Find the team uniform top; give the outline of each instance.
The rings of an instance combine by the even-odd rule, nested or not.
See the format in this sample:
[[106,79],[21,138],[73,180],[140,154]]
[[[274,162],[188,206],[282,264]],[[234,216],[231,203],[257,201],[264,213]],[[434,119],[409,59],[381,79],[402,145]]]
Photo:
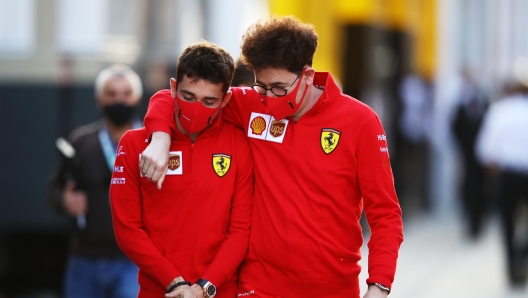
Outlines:
[[[394,277],[399,246],[403,240],[401,213],[394,186],[385,133],[379,119],[373,110],[366,105],[342,93],[329,73],[316,72],[314,86],[324,90],[316,105],[296,122],[291,118],[274,119],[262,102],[261,95],[249,88],[232,88],[233,95],[230,102],[224,109],[224,119],[245,130],[252,149],[255,165],[255,195],[249,251],[240,273],[240,280],[268,293],[288,297],[359,297],[358,275],[361,269],[358,263],[361,257],[360,250],[363,240],[359,220],[364,207],[371,231],[369,243],[369,283],[375,282],[391,287]],[[145,122],[149,134],[155,131],[169,132],[170,114],[167,110],[173,109],[174,103],[166,100],[151,101]]]
[[163,297],[168,284],[179,275],[192,282],[203,277],[219,287],[217,297],[235,297],[238,277],[237,271],[247,252],[254,186],[253,163],[249,144],[242,131],[219,119],[193,142],[188,136],[182,134],[171,124],[172,141],[170,148],[169,168],[162,189],[158,191],[156,184],[141,176],[139,170],[140,155],[147,146],[149,137],[144,128],[127,132],[119,142],[110,194],[113,219],[117,241],[123,251],[139,268],[140,297]]

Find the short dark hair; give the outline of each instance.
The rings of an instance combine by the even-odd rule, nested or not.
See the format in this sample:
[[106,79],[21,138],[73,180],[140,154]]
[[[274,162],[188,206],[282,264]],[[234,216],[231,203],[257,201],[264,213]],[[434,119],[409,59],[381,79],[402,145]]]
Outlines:
[[219,46],[207,41],[201,41],[186,48],[179,57],[176,72],[176,77],[177,81],[182,81],[184,74],[195,81],[202,79],[215,84],[223,83],[222,90],[225,94],[229,88],[234,75],[235,67],[234,61],[231,55],[226,50]]
[[247,68],[247,66],[240,61],[237,61],[236,65],[236,69],[234,75],[231,85],[237,87],[242,86],[240,85],[250,86],[253,84],[255,79],[253,71]]
[[284,17],[279,17],[275,16],[270,19],[265,21],[260,21],[250,26],[244,35],[241,48],[242,52],[241,59],[250,69],[278,68],[287,70],[291,72],[299,72],[307,65],[311,66],[315,52],[317,47],[318,37],[313,25],[303,23],[299,20],[292,16]]

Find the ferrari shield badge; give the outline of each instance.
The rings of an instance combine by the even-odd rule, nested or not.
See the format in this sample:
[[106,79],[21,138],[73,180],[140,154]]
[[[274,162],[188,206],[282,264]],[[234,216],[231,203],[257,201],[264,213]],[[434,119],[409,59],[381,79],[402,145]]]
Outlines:
[[219,177],[223,177],[229,171],[231,163],[231,156],[224,154],[213,154],[212,162],[213,164],[213,168],[215,172]]
[[321,137],[320,141],[321,143],[321,147],[326,154],[329,154],[335,150],[339,142],[340,138],[341,132],[334,129],[328,128],[323,128],[321,132]]

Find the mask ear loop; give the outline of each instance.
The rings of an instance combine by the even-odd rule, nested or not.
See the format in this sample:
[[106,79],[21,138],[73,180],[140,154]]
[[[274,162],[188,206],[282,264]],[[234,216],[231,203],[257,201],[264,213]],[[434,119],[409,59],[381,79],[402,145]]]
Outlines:
[[[301,100],[299,104],[302,104],[305,95],[308,89],[308,87],[306,84],[305,89],[301,98]],[[299,80],[299,84],[300,84],[302,80],[302,76],[303,76],[306,70],[306,68],[303,68],[303,72],[302,70]],[[294,110],[295,108],[294,104],[290,101],[288,101],[289,106]]]
[[[308,85],[306,83],[305,85],[305,90],[303,92],[299,105],[301,105],[304,99],[306,93],[308,89]],[[294,107],[292,103],[290,102],[292,101],[288,101],[289,104],[292,109],[294,109]]]
[[216,115],[212,116],[209,117],[207,122],[207,126],[211,125],[213,121],[213,117],[214,117],[218,114],[221,113],[222,108],[222,104],[224,100],[225,94],[224,95],[222,98],[222,101],[221,101],[216,113],[214,114]]

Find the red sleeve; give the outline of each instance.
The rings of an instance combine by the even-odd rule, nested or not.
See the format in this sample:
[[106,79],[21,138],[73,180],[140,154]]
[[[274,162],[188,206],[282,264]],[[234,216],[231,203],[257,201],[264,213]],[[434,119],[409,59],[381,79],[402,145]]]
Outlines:
[[[110,196],[113,224],[117,242],[120,248],[139,268],[159,282],[165,288],[175,278],[181,275],[174,267],[171,262],[162,256],[151,240],[146,232],[143,228],[142,215],[140,186],[139,181],[139,155],[134,149],[133,143],[134,137],[139,137],[129,130],[122,137],[118,146],[118,156],[116,156],[115,165],[116,169],[113,174],[110,190]],[[140,138],[145,139],[142,131]]]
[[231,87],[232,96],[230,101],[223,109],[222,113],[223,120],[232,124],[243,130],[245,130],[250,117],[252,107],[255,97],[259,97],[258,93],[251,88],[247,87],[238,88],[240,87]]
[[253,160],[248,141],[243,132],[237,131],[237,139],[235,140],[237,144],[236,159],[234,162],[237,168],[234,192],[231,203],[228,231],[226,239],[221,246],[213,261],[204,274],[204,278],[211,281],[214,285],[221,285],[234,274],[245,257],[249,246],[249,237],[254,189]]
[[146,129],[147,134],[147,138],[151,139],[150,138],[153,132],[159,131],[168,133],[170,136],[171,132],[171,125],[173,125],[175,106],[175,102],[170,90],[165,89],[157,92],[150,98],[148,109],[144,119],[144,125]]
[[[153,132],[162,131],[171,134],[171,127],[173,124],[174,117],[175,103],[170,90],[165,89],[159,91],[152,96],[150,100],[147,112],[144,119],[144,123],[147,133],[147,138],[150,138]],[[246,87],[243,88],[231,87],[232,95],[229,103],[222,109],[222,119],[227,122],[231,123],[241,129],[245,131],[245,125],[249,120],[254,99],[260,100],[260,96],[252,88]]]
[[379,283],[390,288],[394,279],[399,248],[403,240],[403,226],[401,216],[401,211],[395,191],[387,144],[384,130],[380,121],[376,114],[370,110],[363,125],[359,136],[357,153],[358,169],[358,180],[363,199],[365,212],[371,231],[371,236],[369,242],[368,268],[369,276],[366,283]]

